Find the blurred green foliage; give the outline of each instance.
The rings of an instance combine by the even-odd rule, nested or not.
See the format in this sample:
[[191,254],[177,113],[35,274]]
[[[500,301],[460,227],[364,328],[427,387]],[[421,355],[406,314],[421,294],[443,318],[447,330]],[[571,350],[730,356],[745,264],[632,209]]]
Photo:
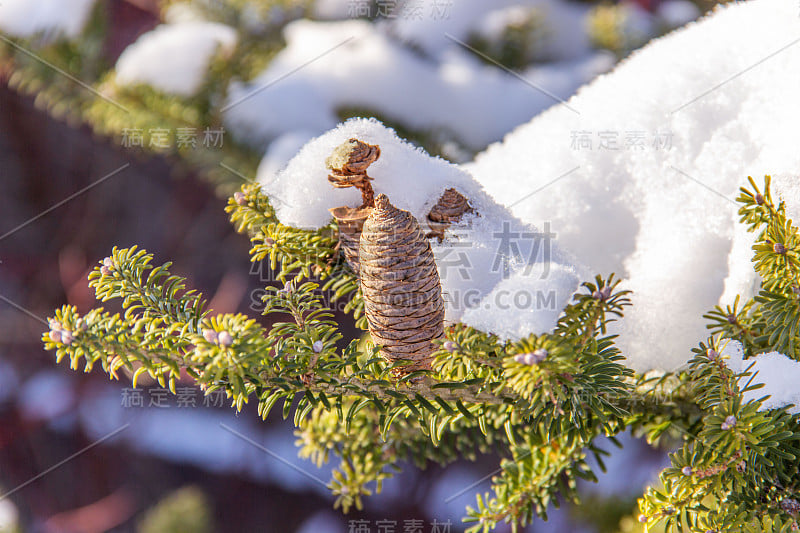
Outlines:
[[212,519],[212,514],[209,500],[199,488],[192,486],[186,486],[167,495],[152,508],[148,510],[138,524],[136,533],[211,533],[215,530]]

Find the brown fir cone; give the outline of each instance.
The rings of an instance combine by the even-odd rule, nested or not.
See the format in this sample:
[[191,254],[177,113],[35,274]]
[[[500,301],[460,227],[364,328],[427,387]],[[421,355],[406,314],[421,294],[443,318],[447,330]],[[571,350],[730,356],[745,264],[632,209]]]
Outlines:
[[380,146],[367,144],[353,138],[336,148],[326,161],[326,165],[331,172],[327,180],[336,188],[357,187],[362,193],[362,205],[358,209],[344,206],[331,209],[330,211],[339,224],[339,247],[349,265],[358,276],[359,274],[358,249],[362,226],[371,211],[374,204],[374,192],[369,182],[373,179],[366,174],[367,169],[380,155]]
[[409,212],[395,208],[384,194],[379,194],[375,200],[375,207],[363,227],[359,246],[360,279],[370,333],[376,345],[382,346],[381,354],[390,364],[402,360],[412,362],[399,372],[403,374],[417,370],[430,368],[431,355],[436,348],[432,341],[443,337],[444,305],[439,277],[432,250],[417,221]]
[[466,197],[453,188],[447,188],[437,203],[430,211],[428,215],[430,231],[427,237],[436,237],[441,241],[444,237],[444,232],[452,222],[458,222],[464,214],[474,212]]

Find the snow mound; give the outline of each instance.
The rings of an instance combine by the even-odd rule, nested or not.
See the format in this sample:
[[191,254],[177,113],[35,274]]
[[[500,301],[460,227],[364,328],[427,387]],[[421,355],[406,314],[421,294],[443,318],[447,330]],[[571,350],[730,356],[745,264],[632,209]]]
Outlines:
[[[619,323],[620,345],[632,368],[673,370],[686,363],[690,348],[707,336],[701,315],[718,303],[731,304],[734,292],[752,293],[758,282],[750,264],[750,237],[738,227],[737,204],[733,201],[750,174],[760,181],[765,174],[777,175],[775,186],[795,213],[800,209],[800,192],[797,185],[800,162],[794,131],[800,120],[800,100],[794,97],[800,84],[800,22],[796,2],[789,0],[757,0],[720,7],[712,15],[650,43],[612,71],[583,88],[564,105],[556,105],[513,132],[465,166],[497,201],[507,206],[525,222],[549,221],[560,245],[576,254],[579,261],[604,274],[618,272],[632,291],[634,305]],[[519,195],[539,190],[521,202]]]
[[548,230],[540,231],[532,224],[522,223],[490,198],[472,176],[455,165],[427,153],[398,138],[395,132],[373,119],[353,119],[308,142],[277,176],[265,171],[259,175],[264,193],[277,198],[276,215],[281,222],[290,226],[317,229],[330,222],[332,217],[328,210],[340,206],[358,207],[361,203],[361,194],[355,188],[335,189],[328,182],[325,161],[337,146],[351,138],[380,146],[381,156],[368,170],[376,194],[385,193],[396,207],[412,212],[425,230],[428,213],[447,188],[454,188],[468,199],[475,214],[467,215],[447,229],[441,243],[434,238],[430,240],[441,280],[446,309],[446,320],[452,322],[462,319],[468,325],[511,339],[552,330],[564,305],[587,274],[551,241]]
[[232,83],[224,109],[227,128],[251,145],[262,146],[287,131],[309,130],[319,134],[335,126],[339,121],[336,112],[343,107],[356,106],[377,112],[412,129],[448,131],[472,148],[482,148],[542,110],[573,93],[580,85],[611,66],[613,59],[606,53],[590,53],[571,60],[530,67],[520,73],[527,83],[494,66],[481,63],[474,54],[456,44],[440,63],[422,57],[383,32],[378,25],[362,20],[327,22],[299,20],[287,25],[283,33],[288,46],[276,55],[264,72],[249,83]]
[[226,52],[232,51],[238,41],[235,29],[222,24],[211,22],[184,22],[175,24],[163,24],[141,36],[121,54],[116,65],[116,81],[123,85],[147,84],[164,92],[188,97],[196,93],[202,86],[212,57],[220,48]]
[[466,311],[462,319],[466,323],[481,330],[494,333],[504,339],[520,339],[532,333],[544,333],[552,330],[564,308],[583,281],[578,275],[575,268],[559,264],[551,265],[538,263],[529,272],[519,271],[507,279],[500,281],[480,304]]
[[740,378],[740,387],[744,386],[751,378],[753,384],[764,384],[764,387],[746,392],[743,399],[748,402],[766,396],[770,396],[762,405],[762,410],[775,409],[792,404],[789,412],[793,414],[800,414],[800,390],[797,386],[800,381],[800,362],[794,360],[779,352],[773,352],[761,354],[749,359],[745,359],[742,345],[739,341],[728,340],[720,354],[728,357],[726,363],[733,372],[740,373],[749,370],[752,376]]
[[40,32],[51,32],[55,34],[62,34],[69,39],[73,39],[79,36],[85,25],[96,0],[3,0],[0,4],[0,30],[17,37],[30,37]]

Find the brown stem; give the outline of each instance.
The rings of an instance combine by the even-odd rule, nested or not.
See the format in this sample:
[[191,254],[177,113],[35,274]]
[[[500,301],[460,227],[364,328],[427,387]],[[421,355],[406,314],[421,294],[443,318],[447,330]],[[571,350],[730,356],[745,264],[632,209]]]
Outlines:
[[374,207],[374,191],[372,187],[366,172],[364,174],[365,179],[359,182],[356,186],[360,191],[362,195],[362,204],[361,208],[370,207]]

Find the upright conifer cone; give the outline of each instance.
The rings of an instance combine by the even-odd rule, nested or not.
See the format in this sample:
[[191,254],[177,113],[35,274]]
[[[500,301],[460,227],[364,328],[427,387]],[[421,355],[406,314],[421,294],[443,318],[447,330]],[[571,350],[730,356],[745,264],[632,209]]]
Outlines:
[[412,362],[401,373],[430,368],[430,356],[436,348],[432,341],[443,337],[444,305],[439,277],[431,248],[417,220],[408,212],[394,207],[386,195],[380,194],[375,197],[375,206],[362,228],[359,248],[360,279],[370,333],[376,345],[382,345],[381,355],[389,362],[404,360]]
[[427,237],[437,237],[441,243],[444,238],[444,232],[452,222],[458,222],[462,217],[465,214],[474,212],[467,199],[454,188],[448,188],[429,212],[428,217],[428,226],[432,229]]

